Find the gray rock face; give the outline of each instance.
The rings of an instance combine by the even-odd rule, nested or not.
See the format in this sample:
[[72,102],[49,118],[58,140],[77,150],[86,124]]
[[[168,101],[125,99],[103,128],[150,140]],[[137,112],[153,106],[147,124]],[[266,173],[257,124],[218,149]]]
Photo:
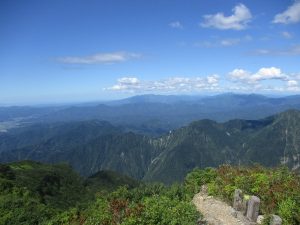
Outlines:
[[233,208],[238,211],[242,211],[243,209],[243,194],[241,190],[240,189],[236,189],[234,193],[234,195]]
[[270,225],[282,225],[282,219],[278,216],[276,215],[272,215],[270,222]]
[[255,196],[251,196],[248,202],[248,204],[246,216],[251,222],[256,222],[259,214],[260,200],[259,198]]

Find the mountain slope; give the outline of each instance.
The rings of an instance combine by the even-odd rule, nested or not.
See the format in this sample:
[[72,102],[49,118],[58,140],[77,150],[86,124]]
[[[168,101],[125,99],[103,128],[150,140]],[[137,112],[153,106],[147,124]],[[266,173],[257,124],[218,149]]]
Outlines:
[[291,110],[269,118],[273,120],[272,124],[261,129],[250,137],[246,144],[245,148],[245,158],[247,158],[249,162],[257,162],[267,166],[272,166],[277,165],[281,163],[286,165],[295,170],[300,167],[300,112],[295,110]]
[[[111,171],[101,171],[85,180],[76,173],[68,165],[62,164],[53,165],[40,163],[31,161],[22,161],[5,164],[0,164],[0,224],[59,224],[66,223],[66,219],[62,223],[54,222],[50,223],[50,220],[54,219],[61,214],[64,219],[68,216],[68,209],[78,215],[78,209],[86,208],[94,203],[95,193],[100,193],[102,194],[110,192],[125,184],[131,188],[139,186],[138,182],[130,178]],[[76,211],[73,210],[78,207]]]
[[[8,162],[28,159],[43,162],[53,163],[62,162],[68,163],[82,175],[88,176],[98,171],[107,169],[121,172],[135,178],[141,179],[147,170],[153,156],[157,151],[151,145],[147,137],[135,134],[130,132],[126,133],[106,122],[96,121],[87,121],[83,122],[64,123],[50,128],[48,126],[40,128],[40,133],[47,133],[47,136],[41,135],[34,144],[27,134],[31,130],[30,128],[24,129],[24,131],[17,134],[8,134],[1,139],[5,141],[5,137],[15,140],[15,148],[8,148],[4,151],[0,152],[0,162]],[[36,130],[36,126],[33,126],[32,130]],[[28,145],[22,144],[27,142],[30,143]],[[22,143],[21,147],[17,146],[21,145],[17,143]]]
[[86,179],[84,183],[87,188],[93,193],[95,193],[100,190],[112,191],[116,189],[116,187],[125,186],[129,188],[133,188],[139,186],[139,181],[135,180],[130,177],[111,171],[106,170],[106,171],[102,170],[94,174]]
[[[150,138],[145,136],[123,131],[107,123],[94,121],[75,123],[66,123],[58,129],[58,135],[50,135],[48,139],[43,136],[42,141],[23,147],[11,149],[0,153],[0,161],[5,162],[26,159],[55,163],[60,162],[67,162],[77,171],[84,176],[88,176],[100,170],[113,170],[137,179],[142,179],[148,181],[158,181],[169,183],[182,180],[187,173],[195,167],[216,167],[221,164],[246,165],[257,163],[267,166],[276,166],[282,164],[286,165],[295,170],[300,170],[300,112],[295,110],[289,111],[259,120],[231,120],[222,124],[211,120],[202,120],[194,122],[187,126],[173,131],[166,135],[156,138]],[[21,136],[16,135],[16,140],[22,140]]]
[[262,120],[253,121],[241,120],[234,120],[223,123],[217,123],[213,121],[205,120],[195,122],[188,126],[175,131],[173,134],[163,137],[159,143],[163,143],[161,153],[152,163],[148,172],[145,177],[146,180],[155,180],[170,183],[174,180],[182,180],[186,173],[196,166],[202,168],[210,166],[214,167],[224,163],[237,165],[242,164],[247,165],[255,163],[259,163],[266,166],[276,166],[280,164],[286,165],[293,169],[298,169],[300,165],[300,140],[299,136],[300,128],[300,111],[291,110]]

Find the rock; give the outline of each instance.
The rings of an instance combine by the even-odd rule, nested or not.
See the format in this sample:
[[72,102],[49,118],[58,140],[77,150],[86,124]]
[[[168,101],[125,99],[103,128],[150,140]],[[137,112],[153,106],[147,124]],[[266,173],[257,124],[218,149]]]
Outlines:
[[259,215],[257,219],[257,224],[262,224],[264,219],[264,216],[263,215]]
[[251,222],[256,222],[259,214],[260,199],[256,196],[251,196],[248,202],[248,204],[246,216]]
[[243,194],[241,190],[240,189],[236,189],[234,193],[234,195],[233,208],[238,211],[242,211],[243,207]]
[[233,208],[230,209],[230,213],[233,217],[237,218],[237,211]]
[[208,188],[207,185],[202,185],[201,188],[201,192],[206,193],[208,192]]
[[203,218],[199,218],[197,221],[197,225],[207,225],[207,223]]
[[270,225],[282,225],[282,220],[279,216],[275,215],[273,215],[271,216]]

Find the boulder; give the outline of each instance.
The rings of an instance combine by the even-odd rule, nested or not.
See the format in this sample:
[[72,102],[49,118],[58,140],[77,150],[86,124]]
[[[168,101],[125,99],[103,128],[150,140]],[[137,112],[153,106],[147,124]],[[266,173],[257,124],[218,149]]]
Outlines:
[[271,216],[270,225],[282,225],[282,220],[279,216],[275,215],[273,215]]
[[264,219],[265,219],[263,215],[259,215],[256,222],[258,224],[262,224]]

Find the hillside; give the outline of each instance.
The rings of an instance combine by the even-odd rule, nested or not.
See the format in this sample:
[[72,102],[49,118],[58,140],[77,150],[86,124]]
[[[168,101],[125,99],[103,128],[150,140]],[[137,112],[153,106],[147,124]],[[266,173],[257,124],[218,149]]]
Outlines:
[[[182,180],[187,173],[195,167],[203,168],[212,166],[216,167],[225,163],[236,165],[249,165],[257,163],[270,167],[282,164],[298,171],[300,163],[299,135],[300,129],[300,111],[291,110],[260,120],[231,120],[222,124],[211,120],[202,120],[194,122],[187,126],[173,131],[166,135],[156,138],[152,138],[119,129],[106,122],[95,121],[63,123],[51,130],[53,134],[48,136],[40,135],[40,139],[36,138],[32,141],[33,136],[28,135],[32,129],[27,128],[22,132],[8,133],[1,136],[4,144],[8,140],[14,140],[14,146],[5,150],[5,145],[0,155],[0,161],[5,162],[27,159],[53,163],[60,162],[67,162],[77,171],[84,176],[88,176],[100,170],[114,170],[135,178],[150,181],[160,181],[164,183],[171,183]],[[42,128],[40,134],[47,133],[50,128]],[[26,145],[27,140],[31,141]]]
[[295,170],[299,169],[299,156],[300,150],[299,146],[300,142],[299,136],[300,128],[300,111],[291,110],[280,114],[260,120],[232,120],[225,123],[217,123],[213,121],[207,120],[198,121],[175,131],[171,134],[159,140],[162,151],[160,155],[155,159],[145,177],[146,180],[157,180],[169,183],[174,179],[182,179],[188,171],[195,167],[205,168],[211,166],[215,167],[224,163],[236,165],[249,165],[256,163],[270,167],[282,164],[286,165]]
[[104,192],[104,190],[109,192],[114,191],[117,187],[126,186],[131,189],[136,187],[140,184],[137,180],[133,179],[132,178],[122,174],[114,172],[115,171],[99,171],[86,179],[84,182],[84,187],[85,185],[90,192],[95,193],[100,190]]
[[[110,224],[115,225],[120,224],[124,225],[135,224],[147,225],[160,224],[164,225],[175,224],[195,225],[199,219],[212,222],[212,224],[250,224],[248,220],[242,223],[241,217],[234,218],[231,207],[234,189],[241,189],[245,194],[258,196],[261,200],[261,206],[258,214],[264,214],[267,222],[271,214],[279,215],[283,221],[283,225],[297,225],[300,221],[299,199],[300,195],[300,179],[298,175],[290,171],[285,167],[269,169],[260,166],[248,167],[233,167],[226,164],[216,168],[195,169],[186,176],[183,183],[170,186],[165,186],[161,184],[147,184],[139,183],[131,178],[112,171],[100,171],[85,180],[79,176],[67,165],[52,165],[29,161],[23,161],[15,163],[0,164],[0,223],[9,225],[20,224],[28,225],[39,224],[56,225],[60,224],[77,225],[82,224],[87,225],[98,224],[105,225]],[[207,188],[201,188],[203,184]],[[191,201],[193,197],[193,205]]]
[[111,171],[100,171],[85,180],[73,171],[69,166],[61,164],[57,165],[42,164],[37,162],[29,161],[15,162],[17,163],[0,164],[0,224],[10,225],[21,224],[27,225],[38,224],[56,225],[61,224],[70,224],[74,225],[83,224],[89,225],[96,224],[150,224],[156,224],[163,220],[165,224],[177,223],[194,225],[199,216],[189,199],[185,197],[182,187],[177,186],[172,189],[161,185],[143,185],[131,178]]

